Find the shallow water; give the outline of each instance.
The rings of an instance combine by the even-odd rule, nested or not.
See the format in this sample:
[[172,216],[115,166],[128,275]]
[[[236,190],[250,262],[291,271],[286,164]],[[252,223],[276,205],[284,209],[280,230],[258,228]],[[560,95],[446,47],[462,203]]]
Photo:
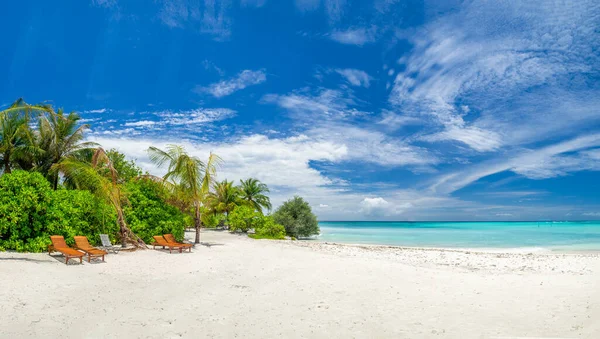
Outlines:
[[579,251],[600,251],[600,221],[552,222],[361,222],[320,222],[321,235],[316,238],[320,241],[359,244],[372,244],[393,245],[413,247],[428,247],[490,249],[526,248],[532,250]]

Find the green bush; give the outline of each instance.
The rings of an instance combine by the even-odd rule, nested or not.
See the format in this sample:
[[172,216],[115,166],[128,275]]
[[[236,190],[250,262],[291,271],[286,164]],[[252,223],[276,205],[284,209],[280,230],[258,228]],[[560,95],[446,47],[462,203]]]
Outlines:
[[258,224],[255,227],[255,233],[252,237],[256,239],[276,239],[280,240],[285,238],[285,229],[283,225],[277,224],[271,216],[262,216],[259,220]]
[[263,216],[253,208],[245,205],[241,205],[236,207],[229,215],[229,230],[232,232],[240,231],[243,232],[247,232],[251,229],[255,227],[261,218]]
[[294,238],[303,237],[308,237],[312,235],[316,235],[320,233],[317,218],[312,212],[310,205],[300,197],[296,196],[294,198],[287,201],[274,212],[273,217],[275,222],[284,226],[286,231],[286,234]]
[[206,212],[208,213],[203,213],[201,219],[204,227],[207,228],[216,228],[221,225],[223,224],[226,219],[226,217],[224,214],[220,213],[215,214],[210,212]]
[[150,180],[143,179],[128,182],[125,186],[125,194],[129,203],[125,205],[123,209],[126,220],[132,231],[147,243],[153,242],[153,236],[171,233],[179,241],[183,241],[185,227],[190,220],[177,208],[167,204],[164,199],[166,193],[160,184]]
[[118,229],[116,225],[116,218],[111,207],[99,201],[89,191],[61,190],[53,191],[49,183],[40,173],[20,171],[15,171],[9,174],[5,174],[0,177],[0,248],[6,250],[15,250],[21,252],[40,252],[45,251],[50,243],[49,235],[63,235],[68,244],[73,244],[73,235],[86,235],[93,244],[99,240],[99,232],[115,235]]
[[62,235],[65,237],[67,244],[73,244],[73,236],[82,235],[87,237],[91,244],[101,245],[99,234],[108,234],[112,236],[114,241],[116,241],[115,235],[118,233],[119,229],[116,222],[116,215],[113,207],[105,203],[100,201],[88,191],[78,190],[63,190],[52,191],[51,200],[46,212],[46,225],[47,231],[53,235]]

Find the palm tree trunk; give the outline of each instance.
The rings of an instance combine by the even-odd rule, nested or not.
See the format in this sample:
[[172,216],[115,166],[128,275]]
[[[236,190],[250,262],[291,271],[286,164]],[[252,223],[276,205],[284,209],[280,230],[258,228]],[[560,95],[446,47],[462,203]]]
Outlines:
[[4,165],[4,173],[6,174],[11,173],[10,160],[10,152],[8,152],[3,155]]
[[54,175],[53,176],[52,181],[53,189],[56,190],[57,190],[58,182],[58,173]]
[[124,216],[121,210],[117,210],[117,218],[120,229],[120,233],[121,245],[124,249],[127,245],[128,233],[129,230],[125,222],[124,217]]
[[195,219],[194,217],[196,234],[195,237],[195,244],[199,244],[200,242],[200,231],[201,225],[200,208],[199,204],[196,204],[195,209]]

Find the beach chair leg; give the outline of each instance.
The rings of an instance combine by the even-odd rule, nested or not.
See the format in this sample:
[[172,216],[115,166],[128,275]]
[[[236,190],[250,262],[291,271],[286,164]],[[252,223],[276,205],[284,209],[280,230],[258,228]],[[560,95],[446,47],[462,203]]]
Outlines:
[[104,255],[102,255],[102,261],[105,262],[104,257]]
[[65,256],[66,260],[65,259],[65,264],[68,264],[69,257],[67,256]]
[[83,256],[80,256],[80,264],[82,264],[82,262]]

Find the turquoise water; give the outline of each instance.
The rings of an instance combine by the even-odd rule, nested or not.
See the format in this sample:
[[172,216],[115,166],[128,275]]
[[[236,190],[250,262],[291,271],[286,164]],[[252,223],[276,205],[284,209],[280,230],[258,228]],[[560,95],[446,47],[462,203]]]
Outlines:
[[394,245],[412,247],[475,248],[481,249],[486,248],[520,248],[574,251],[600,251],[600,221],[579,221],[577,222],[320,222],[321,234],[317,239],[321,241],[358,244],[371,244]]

